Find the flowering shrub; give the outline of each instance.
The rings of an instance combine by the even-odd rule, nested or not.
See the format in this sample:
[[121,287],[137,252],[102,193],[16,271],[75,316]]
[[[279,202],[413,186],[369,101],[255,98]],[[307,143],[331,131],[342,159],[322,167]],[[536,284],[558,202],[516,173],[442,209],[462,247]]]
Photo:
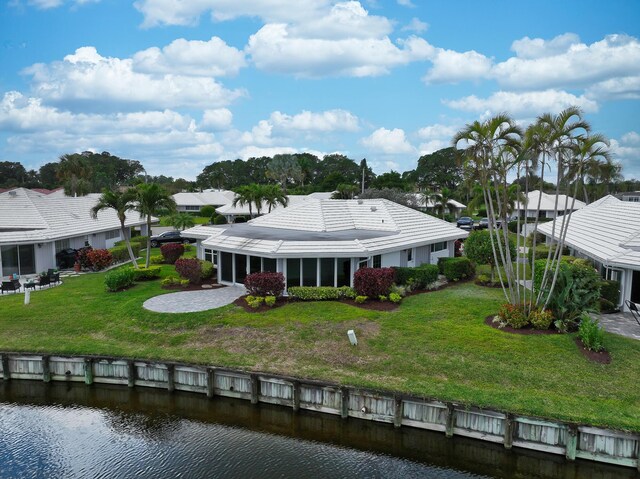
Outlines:
[[516,329],[519,329],[527,325],[529,321],[528,320],[524,312],[524,309],[522,305],[513,305],[509,303],[506,303],[500,306],[498,314],[501,320],[508,325]]
[[529,320],[532,325],[536,329],[548,329],[553,321],[554,317],[552,312],[547,309],[543,310],[532,310],[529,316]]
[[177,259],[175,262],[175,268],[177,273],[182,277],[186,279],[191,283],[196,284],[201,281],[201,275],[202,269],[201,264],[199,260],[194,258],[190,258],[188,259]]
[[86,257],[89,267],[95,271],[101,270],[112,264],[113,260],[111,253],[105,249],[95,249],[87,252]]
[[394,281],[395,273],[394,268],[362,268],[357,270],[354,276],[354,288],[359,296],[365,296],[377,298],[382,295],[388,295]]
[[92,246],[87,246],[77,250],[76,256],[76,262],[80,263],[81,267],[84,269],[90,269],[92,265],[87,255],[92,250]]
[[178,243],[168,243],[161,245],[160,250],[165,262],[169,264],[175,264],[178,259],[183,255],[185,250],[183,245]]
[[285,283],[283,274],[274,272],[256,272],[246,276],[244,283],[245,287],[251,296],[273,296],[277,297],[281,296],[285,288]]

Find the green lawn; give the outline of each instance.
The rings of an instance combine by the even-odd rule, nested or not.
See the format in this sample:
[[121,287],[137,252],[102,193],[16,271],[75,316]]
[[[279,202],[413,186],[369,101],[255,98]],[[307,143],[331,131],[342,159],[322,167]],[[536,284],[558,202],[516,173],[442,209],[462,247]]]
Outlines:
[[[210,223],[211,219],[212,218],[208,217],[195,216],[193,217],[194,221],[194,225],[205,225]],[[160,226],[172,226],[171,220],[171,216],[165,216],[160,218]]]
[[[424,396],[508,410],[512,412],[640,431],[640,342],[608,334],[605,342],[613,357],[612,365],[590,363],[579,353],[571,335],[528,336],[512,335],[483,325],[485,316],[495,313],[503,295],[500,290],[480,287],[469,283],[406,298],[396,312],[374,312],[339,303],[295,303],[260,314],[249,313],[233,305],[202,313],[160,314],[144,310],[141,303],[148,298],[164,292],[157,282],[139,283],[125,293],[106,293],[102,274],[92,274],[66,280],[62,286],[32,294],[30,306],[23,306],[23,295],[16,294],[0,297],[0,350],[76,354],[94,354],[183,361],[242,368],[321,379],[369,387],[398,390]],[[355,349],[348,344],[346,330],[355,328],[360,344]],[[174,268],[163,265],[163,276]]]

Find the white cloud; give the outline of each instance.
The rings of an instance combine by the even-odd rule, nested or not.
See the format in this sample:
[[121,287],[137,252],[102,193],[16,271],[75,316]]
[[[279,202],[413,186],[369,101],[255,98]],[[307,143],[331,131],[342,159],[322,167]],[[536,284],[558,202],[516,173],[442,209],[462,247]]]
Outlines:
[[615,162],[619,162],[622,166],[622,173],[627,179],[631,178],[640,179],[640,162],[637,161],[640,156],[640,135],[634,132],[630,132],[622,137],[620,141],[615,139],[610,140],[610,151]]
[[296,0],[294,7],[289,0],[262,0],[258,2],[251,0],[195,0],[187,1],[165,0],[138,0],[133,4],[144,16],[143,26],[150,27],[161,25],[192,25],[197,23],[201,15],[209,11],[213,20],[220,21],[228,20],[242,16],[257,17],[267,21],[290,21],[317,18],[327,11],[332,2],[328,0]]
[[365,77],[385,74],[395,67],[428,58],[433,49],[425,40],[413,36],[400,42],[398,47],[388,37],[378,38],[349,38],[337,40],[298,38],[290,36],[287,24],[267,24],[250,37],[246,51],[251,55],[251,59],[259,69],[275,72],[292,74],[299,77],[343,76]]
[[[28,5],[33,6],[39,9],[48,9],[60,7],[66,3],[70,3],[73,5],[81,5],[89,3],[97,3],[101,0],[73,0],[69,1],[63,0],[28,0],[27,3]],[[10,5],[19,5],[19,2],[16,0],[15,2],[11,2]]]
[[449,138],[449,140],[438,139],[434,139],[426,142],[419,145],[419,152],[420,156],[433,153],[434,152],[451,146],[451,142]]
[[200,126],[208,129],[219,130],[223,130],[228,128],[232,125],[233,116],[232,112],[225,108],[219,108],[221,109],[204,110]]
[[285,146],[279,147],[259,147],[254,145],[250,145],[239,150],[238,155],[241,159],[247,159],[253,157],[260,157],[265,156],[272,157],[277,154],[291,154],[296,153],[299,151],[292,147]]
[[621,143],[626,144],[637,145],[635,144],[640,145],[640,134],[634,131],[630,131],[622,136],[621,139]]
[[379,128],[369,136],[361,139],[361,144],[372,151],[387,154],[415,153],[414,147],[407,141],[404,130],[397,128],[391,130],[384,128]]
[[447,125],[437,124],[432,124],[419,129],[417,133],[419,138],[425,140],[429,140],[443,138],[450,138],[459,130],[456,127]]
[[412,31],[418,33],[424,33],[429,27],[428,23],[422,21],[415,17],[413,17],[411,21],[406,25],[401,28],[402,31]]
[[214,107],[226,105],[243,94],[241,90],[228,90],[211,78],[201,77],[191,77],[175,74],[153,75],[134,72],[132,60],[101,56],[94,47],[80,47],[74,54],[66,56],[63,61],[59,61],[48,64],[36,64],[26,69],[25,73],[32,75],[33,89],[38,97],[52,103],[69,105],[81,103],[89,104],[94,108],[112,108],[116,107],[128,109],[150,108],[203,107]]
[[144,73],[178,73],[182,75],[209,76],[227,76],[236,75],[240,69],[245,66],[244,53],[233,47],[228,46],[221,38],[215,36],[207,41],[177,39],[161,49],[156,46],[136,53],[133,57],[133,70]]
[[628,77],[613,78],[595,84],[587,88],[586,93],[589,98],[623,100],[628,99],[635,100],[640,99],[640,76],[632,76]]
[[415,8],[415,6],[412,2],[411,0],[397,0],[398,5],[404,6],[406,7]]
[[273,126],[279,130],[287,131],[291,130],[324,132],[333,131],[357,131],[359,128],[359,118],[348,111],[337,109],[316,113],[305,110],[298,114],[292,116],[276,111],[271,114],[269,121]]
[[576,96],[565,91],[549,89],[551,90],[516,93],[518,92],[499,91],[486,98],[480,98],[474,95],[469,96],[456,100],[445,100],[444,103],[448,106],[455,109],[490,115],[506,111],[515,116],[536,115],[548,111],[557,112],[570,106],[578,106],[587,112],[594,112],[598,110],[598,103],[583,96]]
[[536,38],[532,39],[527,36],[521,39],[514,41],[511,48],[519,58],[526,59],[533,59],[553,56],[565,53],[569,50],[571,46],[580,42],[578,35],[571,33],[566,33],[549,40],[545,40],[541,38]]
[[424,80],[428,83],[456,82],[471,79],[480,79],[485,77],[491,72],[492,64],[492,60],[481,54],[475,51],[469,51],[461,53],[451,50],[437,49],[435,55],[432,59],[433,64],[433,68],[425,75]]

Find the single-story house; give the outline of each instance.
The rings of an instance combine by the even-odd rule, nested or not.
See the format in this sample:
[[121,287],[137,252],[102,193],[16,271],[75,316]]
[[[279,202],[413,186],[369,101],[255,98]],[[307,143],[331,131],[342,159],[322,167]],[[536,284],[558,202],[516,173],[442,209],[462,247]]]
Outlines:
[[[569,215],[569,222],[565,242],[571,255],[590,259],[605,278],[619,281],[621,292],[619,306],[623,307],[626,299],[640,304],[640,203],[623,201],[612,196],[607,196]],[[538,231],[550,238],[558,239],[559,231],[563,221],[561,219],[538,226]],[[555,234],[553,232],[553,224],[557,222]]]
[[174,194],[172,198],[176,201],[177,211],[182,212],[199,212],[203,206],[211,205],[212,206],[217,207],[229,204],[233,201],[235,194],[234,192],[227,190],[208,189],[201,192],[183,192]]
[[246,223],[214,226],[197,226],[183,232],[183,235],[197,239],[198,257],[217,263],[218,282],[229,284],[243,283],[247,274],[260,271],[283,272],[287,286],[336,286],[353,285],[353,272],[362,267],[418,266],[425,263],[437,263],[438,257],[454,256],[454,240],[466,237],[468,233],[445,221],[384,199],[350,200],[310,199],[254,219]]
[[[447,202],[447,206],[444,211],[445,214],[453,215],[456,219],[460,217],[462,213],[467,207],[466,205],[459,202],[456,200],[452,199]],[[425,203],[424,203],[426,211],[431,214],[435,214],[439,215],[441,212],[435,203],[433,199],[427,199]]]
[[[16,188],[0,194],[0,277],[16,273],[22,275],[34,274],[56,267],[56,254],[63,249],[72,248],[77,249],[88,244],[95,248],[109,248],[121,239],[120,224],[115,211],[106,209],[100,212],[97,219],[91,218],[90,212],[100,196],[96,194],[80,197],[69,197],[54,194],[50,195],[23,188]],[[140,226],[144,235],[146,231],[145,219],[140,217],[139,213],[131,211],[125,223],[128,235],[132,227]]]
[[617,194],[616,197],[624,201],[636,202],[640,202],[640,191],[632,191],[628,192],[625,192]]
[[514,208],[514,214],[522,217],[531,218],[535,218],[539,200],[540,202],[540,208],[539,217],[552,219],[562,215],[568,212],[579,210],[585,207],[585,203],[574,198],[566,195],[558,195],[558,200],[556,205],[556,195],[542,192],[537,189],[528,193],[526,205],[517,201]]

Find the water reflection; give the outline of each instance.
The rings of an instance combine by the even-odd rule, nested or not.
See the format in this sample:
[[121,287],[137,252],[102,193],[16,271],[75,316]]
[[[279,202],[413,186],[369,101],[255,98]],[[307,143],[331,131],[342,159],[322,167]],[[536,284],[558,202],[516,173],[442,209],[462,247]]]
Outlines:
[[337,477],[460,478],[483,477],[510,478],[571,478],[594,477],[612,479],[637,477],[633,470],[583,461],[569,463],[562,458],[523,450],[505,451],[502,446],[462,438],[446,439],[443,434],[407,428],[396,429],[388,425],[307,412],[292,413],[289,409],[266,405],[255,406],[246,401],[217,398],[210,400],[200,395],[102,385],[87,386],[68,383],[45,384],[33,381],[0,382],[0,477],[20,478],[93,477],[105,478],[218,477],[230,478],[271,477]]

